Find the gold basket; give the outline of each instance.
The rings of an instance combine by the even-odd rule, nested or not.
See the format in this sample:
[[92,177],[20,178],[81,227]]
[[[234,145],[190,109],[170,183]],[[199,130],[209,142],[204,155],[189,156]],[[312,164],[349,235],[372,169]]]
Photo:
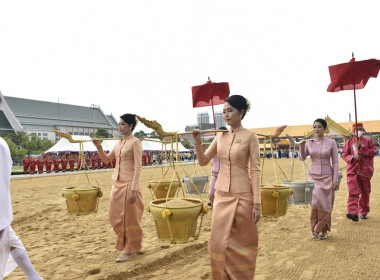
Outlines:
[[164,179],[160,180],[153,180],[149,181],[149,186],[148,186],[153,192],[154,196],[158,199],[167,197],[168,191],[170,189],[168,197],[173,198],[176,194],[180,186],[180,182],[177,180],[171,180]]
[[62,192],[62,196],[65,197],[66,201],[67,208],[69,213],[74,213],[78,215],[84,214],[88,214],[92,212],[97,212],[98,207],[99,199],[102,195],[100,188],[96,186],[88,186],[84,187],[69,187],[63,188]]
[[274,185],[270,186],[264,185],[261,188],[261,196],[262,216],[276,217],[285,215],[287,211],[289,198],[293,191],[291,187],[287,185]]
[[[166,203],[173,199],[158,199],[151,201],[149,207],[156,226],[157,235],[159,240],[183,243],[187,242],[191,237],[198,238],[199,232],[196,236],[197,222],[198,218],[202,211],[202,201],[197,199],[187,198],[181,198],[180,200],[184,200],[192,203],[194,205],[184,206],[168,206]],[[164,211],[168,211],[166,217],[164,217]]]

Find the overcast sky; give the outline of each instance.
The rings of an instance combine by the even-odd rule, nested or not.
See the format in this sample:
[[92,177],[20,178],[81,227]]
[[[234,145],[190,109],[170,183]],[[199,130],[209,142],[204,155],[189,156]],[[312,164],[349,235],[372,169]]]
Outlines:
[[[252,107],[243,122],[244,127],[251,128],[285,125],[312,124],[314,119],[328,115],[337,122],[348,122],[350,112],[354,121],[354,103],[352,90],[333,93],[325,92],[330,81],[328,66],[349,61],[353,51],[357,60],[380,59],[380,0],[354,1],[323,0],[315,1],[302,0],[254,1],[182,1],[140,0],[136,1],[114,0],[33,1],[29,0],[8,1],[0,0],[0,90],[3,95],[79,105],[86,106],[97,103],[106,114],[112,114],[117,118],[124,113],[133,113],[160,122],[166,131],[184,131],[184,126],[197,123],[197,113],[207,111],[211,114],[211,107],[192,108],[191,86],[206,83],[208,75],[214,82],[229,82],[231,94],[242,94],[250,100]],[[370,80],[365,88],[357,91],[358,120],[380,120],[380,77]],[[149,130],[140,125],[136,129]],[[215,110],[223,110],[220,104]]]

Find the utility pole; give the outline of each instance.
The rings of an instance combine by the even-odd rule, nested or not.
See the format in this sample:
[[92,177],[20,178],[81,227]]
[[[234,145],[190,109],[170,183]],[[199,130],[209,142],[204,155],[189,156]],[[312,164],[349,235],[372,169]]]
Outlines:
[[97,105],[93,104],[91,104],[91,108],[93,109],[93,136],[94,138],[96,133],[95,118],[95,114],[96,110],[98,107]]

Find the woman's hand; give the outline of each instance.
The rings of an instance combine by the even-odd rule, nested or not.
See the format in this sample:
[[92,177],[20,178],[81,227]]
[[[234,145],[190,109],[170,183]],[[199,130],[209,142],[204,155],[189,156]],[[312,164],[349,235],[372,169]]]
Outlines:
[[198,129],[194,129],[196,130],[193,130],[192,136],[194,140],[196,145],[201,145],[202,140],[201,139],[201,134],[199,130]]
[[101,147],[99,140],[97,138],[93,138],[92,141],[96,148],[99,150]]
[[357,154],[353,156],[353,159],[356,160],[360,161],[361,159],[361,155],[359,154]]
[[214,201],[214,194],[209,194],[209,196],[208,196],[211,203],[212,205]]
[[355,145],[359,151],[362,147],[362,143],[359,141],[355,143]]
[[135,190],[131,190],[129,201],[131,204],[135,203],[136,201],[136,191]]
[[303,139],[300,143],[300,147],[303,149],[305,147],[306,141],[304,140]]
[[334,192],[336,190],[338,186],[338,182],[334,181],[332,184]]
[[252,211],[252,221],[255,225],[259,221],[261,214],[261,204],[259,203],[254,203],[254,205]]

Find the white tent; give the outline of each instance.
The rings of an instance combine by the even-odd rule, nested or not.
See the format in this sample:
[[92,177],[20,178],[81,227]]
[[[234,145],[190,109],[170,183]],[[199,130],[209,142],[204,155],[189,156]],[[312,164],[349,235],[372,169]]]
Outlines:
[[[145,140],[142,140],[142,150],[145,151],[162,151],[160,150],[165,149],[168,151],[172,150],[171,149],[171,145],[170,144],[162,145],[162,143]],[[102,142],[102,146],[104,150],[112,150],[115,145],[119,140],[103,140]],[[178,146],[178,148],[179,152],[189,152],[188,148],[187,150],[179,141]],[[174,150],[176,150],[176,145],[174,142],[173,145]],[[159,139],[153,139],[151,140],[158,141],[159,141]]]
[[[162,143],[149,141],[149,140],[142,140],[142,147],[143,151],[160,151],[164,149],[164,150],[169,151],[171,150],[171,144],[169,143],[165,145],[162,145]],[[181,152],[189,152],[189,150],[185,148],[182,144],[183,143],[178,142],[178,151]],[[176,143],[173,143],[173,149],[176,150]],[[161,141],[158,139],[153,139],[153,138],[151,140],[157,141]]]
[[[61,138],[56,144],[46,151],[43,153],[46,154],[52,153],[56,154],[61,153],[59,154],[66,153],[79,153],[80,145],[79,143],[71,143],[65,138]],[[96,152],[97,150],[95,146],[94,146],[92,142],[84,142],[83,145],[84,152]],[[92,139],[88,136],[78,135],[71,135],[74,140],[90,140]]]
[[[55,153],[53,154],[72,153],[79,153],[79,143],[71,143],[65,138],[61,138],[55,145],[48,150],[44,152],[44,154]],[[171,151],[171,145],[167,144],[163,146],[162,143],[142,140],[142,147],[143,151],[160,151],[165,148],[167,151]],[[103,140],[101,144],[104,151],[111,151],[119,140]],[[83,144],[84,152],[97,152],[96,148],[92,142],[84,142]],[[73,140],[85,140],[87,141],[92,139],[88,136],[77,135],[72,135]],[[178,146],[179,152],[189,152],[188,148],[187,150],[179,141]],[[173,147],[176,151],[176,145],[174,142]],[[153,139],[151,140],[159,141],[159,139]]]

